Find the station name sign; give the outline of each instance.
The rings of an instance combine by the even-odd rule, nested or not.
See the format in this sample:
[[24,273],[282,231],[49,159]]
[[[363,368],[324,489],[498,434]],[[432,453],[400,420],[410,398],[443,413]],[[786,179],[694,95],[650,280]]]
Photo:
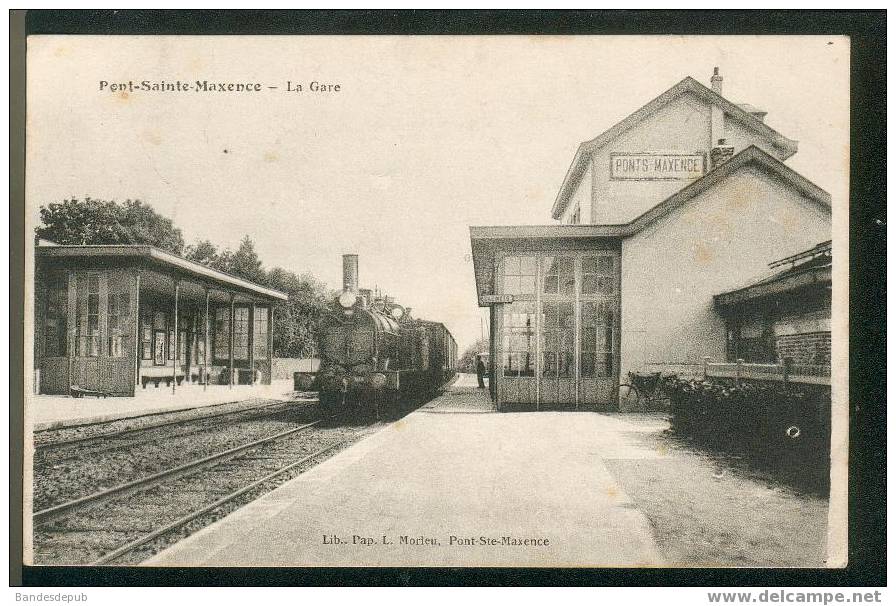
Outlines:
[[645,152],[641,153],[614,153],[610,155],[610,174],[612,180],[691,180],[701,177],[705,172],[706,159],[704,154],[698,153],[689,154]]
[[481,295],[480,298],[482,304],[512,303],[514,299],[512,295],[507,294],[501,295]]

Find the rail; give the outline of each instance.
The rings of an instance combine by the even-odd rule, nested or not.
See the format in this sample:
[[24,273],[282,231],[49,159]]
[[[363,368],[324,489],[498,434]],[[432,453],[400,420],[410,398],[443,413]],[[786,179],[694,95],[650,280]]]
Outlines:
[[704,357],[703,372],[705,378],[728,378],[736,381],[747,380],[779,381],[785,383],[824,385],[830,385],[831,366],[827,365],[797,365],[785,363],[776,364],[746,363],[740,358],[735,362],[711,362],[709,357]]

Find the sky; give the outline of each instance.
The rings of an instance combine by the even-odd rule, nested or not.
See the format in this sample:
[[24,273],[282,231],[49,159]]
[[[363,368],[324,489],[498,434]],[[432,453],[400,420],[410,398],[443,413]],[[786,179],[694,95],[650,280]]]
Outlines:
[[[361,287],[378,287],[424,318],[446,323],[463,349],[487,330],[487,309],[477,308],[469,235],[470,225],[551,224],[550,208],[579,143],[592,139],[688,75],[707,85],[714,66],[721,68],[725,98],[767,110],[766,124],[799,143],[799,152],[786,163],[833,195],[835,225],[846,209],[848,186],[849,40],[841,37],[524,36],[452,37],[265,37],[37,36],[28,39],[26,200],[29,229],[35,224],[39,205],[71,198],[141,199],[175,222],[188,242],[203,238],[232,249],[248,234],[266,266],[312,273],[335,289],[341,286],[341,254],[359,253]],[[108,81],[261,83],[263,91],[251,93],[111,91]],[[340,86],[338,93],[309,91],[312,81]]]

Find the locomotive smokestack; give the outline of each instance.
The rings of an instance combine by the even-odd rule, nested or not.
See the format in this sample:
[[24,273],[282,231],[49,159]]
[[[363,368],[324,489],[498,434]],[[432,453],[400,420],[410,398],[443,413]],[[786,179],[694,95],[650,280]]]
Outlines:
[[359,289],[359,279],[358,275],[359,269],[358,258],[358,254],[343,254],[343,289],[352,292],[357,293]]

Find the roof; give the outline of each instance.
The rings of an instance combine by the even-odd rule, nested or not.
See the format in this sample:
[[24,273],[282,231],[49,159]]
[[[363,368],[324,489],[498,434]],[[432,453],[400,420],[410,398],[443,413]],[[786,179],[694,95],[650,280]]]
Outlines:
[[745,166],[755,166],[775,176],[781,181],[792,186],[827,212],[831,213],[831,197],[828,193],[777,159],[755,146],[750,146],[628,223],[607,225],[592,224],[580,225],[494,226],[485,227],[477,226],[470,227],[470,233],[476,282],[480,305],[484,304],[481,280],[486,278],[490,269],[485,243],[498,240],[525,241],[542,240],[620,239],[633,236],[684,205],[696,196],[722,181],[736,171]]
[[[826,285],[832,282],[832,251],[831,240],[816,245],[812,248],[769,264],[769,270],[743,287],[715,295],[714,300],[715,304],[723,307],[767,296],[789,292],[812,285]],[[781,270],[782,264],[791,264]]]
[[552,215],[556,220],[563,213],[573,192],[586,168],[588,157],[624,132],[655,113],[683,94],[689,92],[711,105],[718,105],[725,113],[771,142],[772,146],[782,151],[784,160],[797,152],[797,142],[780,134],[741,106],[731,102],[689,76],[672,87],[645,105],[595,138],[580,144],[564,179],[552,209]]
[[216,282],[271,299],[284,300],[288,299],[288,295],[280,291],[268,288],[237,276],[210,268],[150,245],[63,245],[41,241],[36,247],[36,255],[42,257],[64,258],[89,257],[139,258],[170,269],[175,269],[199,278]]

